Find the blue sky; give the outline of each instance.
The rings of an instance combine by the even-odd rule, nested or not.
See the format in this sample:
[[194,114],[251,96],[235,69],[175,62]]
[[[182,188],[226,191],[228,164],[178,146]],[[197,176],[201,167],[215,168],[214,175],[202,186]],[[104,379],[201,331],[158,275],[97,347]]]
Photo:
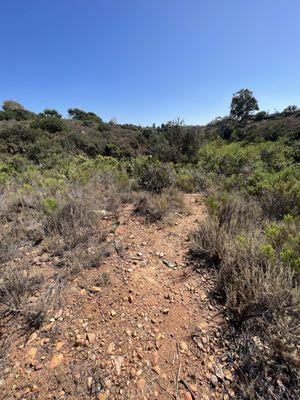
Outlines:
[[244,86],[253,90],[262,110],[279,110],[290,104],[300,105],[300,0],[292,0],[113,0],[15,0],[1,1],[0,14],[1,58],[0,63],[0,100],[15,99],[34,111],[40,111],[47,107],[54,107],[65,114],[68,107],[76,107],[95,112],[105,120],[115,117],[120,123],[133,123],[145,125],[164,122],[179,116],[187,123],[200,124],[227,113],[232,94]]

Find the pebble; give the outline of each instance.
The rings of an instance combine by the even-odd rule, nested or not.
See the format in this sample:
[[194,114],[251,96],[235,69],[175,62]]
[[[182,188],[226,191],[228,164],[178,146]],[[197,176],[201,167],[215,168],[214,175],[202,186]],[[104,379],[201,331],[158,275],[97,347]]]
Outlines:
[[232,373],[228,370],[224,370],[223,372],[224,376],[227,380],[231,382],[233,381],[233,377]]
[[87,382],[88,389],[89,388],[91,388],[93,384],[93,378],[92,377],[88,377]]
[[103,290],[99,287],[97,286],[92,286],[90,289],[90,291],[97,293],[99,293]]
[[53,369],[60,365],[63,359],[63,354],[56,354],[58,355],[54,355],[51,360],[49,365],[50,369]]
[[121,374],[121,369],[124,361],[124,357],[122,356],[118,356],[114,361],[116,369],[116,372],[118,376]]
[[210,378],[211,381],[214,386],[216,386],[218,383],[218,379],[216,375],[212,374]]
[[94,333],[87,333],[87,339],[91,345],[92,344],[95,343],[96,339],[96,334]]
[[179,345],[180,349],[185,352],[186,351],[188,350],[188,345],[185,343],[187,342],[181,341]]
[[60,351],[62,348],[64,344],[62,341],[58,341],[60,342],[57,342],[55,347],[57,351]]
[[167,260],[163,260],[163,262],[167,267],[172,269],[176,267],[176,264],[172,263],[172,262]]
[[142,378],[138,380],[137,383],[137,387],[138,389],[143,391],[145,387],[145,380]]
[[129,303],[133,303],[133,296],[131,295],[128,296],[128,301]]
[[155,367],[154,365],[152,369],[159,375],[161,374],[161,367],[160,369],[159,365],[155,365]]
[[189,387],[191,390],[192,391],[195,393],[197,392],[197,385],[195,384],[190,383]]
[[224,374],[221,366],[219,365],[218,364],[215,368],[215,374],[217,377],[218,378],[221,380],[225,379],[224,378]]
[[116,346],[114,342],[111,342],[108,347],[107,350],[108,353],[111,354],[115,351]]

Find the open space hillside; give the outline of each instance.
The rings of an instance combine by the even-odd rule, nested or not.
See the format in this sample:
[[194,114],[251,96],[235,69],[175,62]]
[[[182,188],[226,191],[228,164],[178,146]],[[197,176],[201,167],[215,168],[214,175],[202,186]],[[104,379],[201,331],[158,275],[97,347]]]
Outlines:
[[271,114],[260,110],[251,90],[242,89],[233,96],[229,116],[217,118],[206,126],[189,126],[179,119],[151,127],[118,124],[115,120],[105,122],[96,114],[75,108],[69,110],[65,119],[54,109],[47,109],[36,115],[15,101],[4,101],[0,119],[0,399],[72,399],[196,400],[200,399],[291,400],[300,397],[300,318],[299,314],[300,242],[299,218],[300,202],[300,111],[295,105]]

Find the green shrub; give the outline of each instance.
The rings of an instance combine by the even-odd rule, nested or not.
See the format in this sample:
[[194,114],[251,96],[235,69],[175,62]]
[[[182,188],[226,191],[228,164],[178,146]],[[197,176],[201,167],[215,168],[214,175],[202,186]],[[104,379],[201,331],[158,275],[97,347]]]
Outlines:
[[146,190],[152,192],[159,193],[173,185],[175,181],[175,177],[174,170],[172,166],[168,164],[163,164],[158,161],[145,160],[141,164],[137,166],[136,175],[138,184],[141,189]]
[[102,119],[94,113],[92,112],[86,112],[77,108],[71,108],[67,110],[69,115],[72,119],[82,121],[85,126],[92,126],[93,123],[96,123],[102,125],[103,123]]
[[65,126],[62,120],[56,116],[40,116],[35,119],[35,120],[31,125],[32,128],[39,128],[39,129],[47,131],[51,133],[62,132],[65,128]]
[[46,109],[39,115],[43,117],[45,116],[48,117],[55,117],[59,119],[63,118],[62,117],[62,115],[58,113],[58,111],[54,109]]

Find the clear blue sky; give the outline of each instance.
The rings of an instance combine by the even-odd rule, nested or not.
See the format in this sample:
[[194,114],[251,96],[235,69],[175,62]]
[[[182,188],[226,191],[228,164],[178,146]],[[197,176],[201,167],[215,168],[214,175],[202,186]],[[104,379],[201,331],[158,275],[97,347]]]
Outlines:
[[15,99],[34,111],[40,111],[47,107],[55,108],[64,113],[68,107],[77,107],[98,113],[105,121],[115,116],[120,123],[130,122],[144,125],[163,122],[180,116],[188,123],[204,123],[219,115],[225,115],[228,111],[232,93],[246,86],[254,91],[261,109],[268,110],[281,109],[290,104],[300,104],[300,0],[86,0],[15,0],[1,1],[0,14],[1,58],[0,63],[0,100]]

